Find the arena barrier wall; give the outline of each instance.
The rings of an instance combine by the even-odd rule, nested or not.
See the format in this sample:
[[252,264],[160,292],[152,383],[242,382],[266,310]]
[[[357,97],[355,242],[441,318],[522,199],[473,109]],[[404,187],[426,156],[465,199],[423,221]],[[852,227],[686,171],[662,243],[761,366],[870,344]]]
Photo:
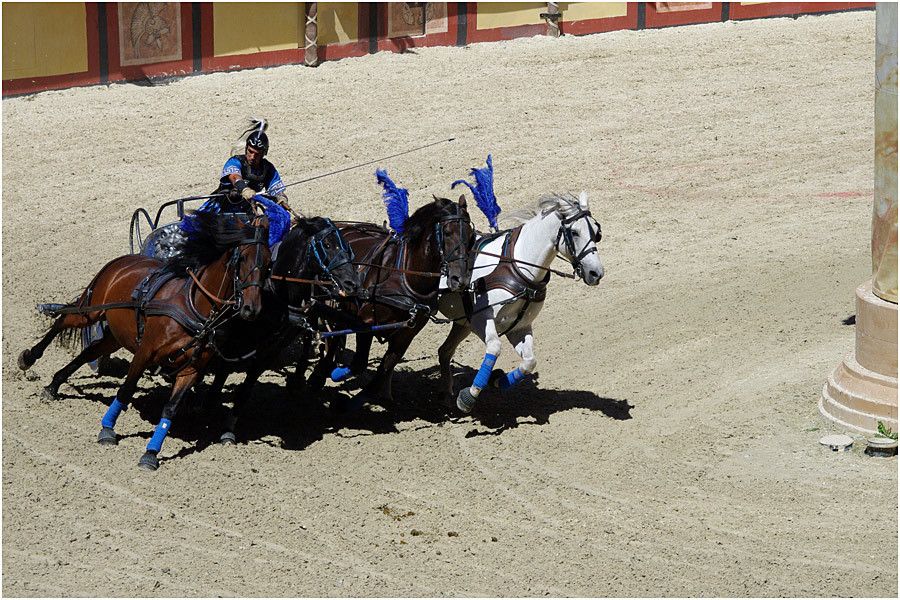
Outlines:
[[[310,3],[152,3],[2,3],[3,39],[2,93],[4,97],[53,89],[129,81],[144,82],[199,73],[304,63],[304,37]],[[547,3],[526,2],[386,3],[318,2],[316,8],[318,63],[383,51],[400,52],[419,47],[456,45],[548,34],[551,10]],[[875,2],[816,3],[650,2],[595,3],[591,2],[552,3],[559,13],[557,24],[562,35],[581,35],[625,29],[643,29],[724,21],[875,9]]]

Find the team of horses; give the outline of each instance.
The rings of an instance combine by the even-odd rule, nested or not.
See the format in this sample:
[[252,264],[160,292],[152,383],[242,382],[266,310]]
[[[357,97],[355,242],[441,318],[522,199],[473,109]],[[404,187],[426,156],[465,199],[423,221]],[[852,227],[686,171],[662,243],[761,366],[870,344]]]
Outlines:
[[[510,388],[536,369],[532,324],[543,306],[551,272],[596,286],[605,273],[596,247],[601,238],[600,225],[591,214],[586,194],[548,194],[532,210],[518,216],[518,226],[500,232],[496,224],[497,207],[492,188],[492,166],[489,158],[491,181],[479,187],[467,184],[495,232],[483,236],[474,228],[464,194],[456,201],[436,197],[407,217],[406,193],[379,171],[392,228],[370,223],[332,221],[322,217],[299,219],[279,244],[274,260],[269,246],[268,221],[262,206],[255,204],[251,215],[194,213],[191,232],[177,256],[166,260],[135,254],[118,257],[102,268],[73,303],[41,305],[42,313],[55,319],[40,341],[20,354],[17,363],[23,371],[35,364],[55,337],[70,338],[87,327],[101,327],[103,332],[54,375],[43,393],[46,399],[57,399],[60,386],[80,367],[124,348],[133,354],[126,376],[102,419],[98,443],[117,445],[116,421],[131,402],[143,372],[158,368],[172,383],[172,390],[138,466],[152,471],[159,467],[158,455],[183,398],[207,373],[215,376],[207,396],[218,402],[228,374],[244,370],[247,378],[237,386],[220,441],[234,444],[242,409],[255,383],[289,344],[300,345],[294,378],[303,382],[305,393],[314,393],[330,379],[339,381],[355,375],[363,382],[372,342],[377,337],[388,344],[378,367],[355,397],[356,403],[375,402],[390,406],[392,373],[418,332],[431,320],[453,324],[438,352],[445,401],[452,405],[454,393],[450,362],[459,343],[473,332],[485,343],[485,357],[473,381],[459,389],[454,405],[465,414],[473,410],[480,392],[489,387]],[[521,358],[520,366],[508,374],[494,367],[505,335]],[[337,364],[348,336],[356,335],[355,353],[348,364]],[[558,255],[573,265],[574,275],[550,267]],[[309,361],[318,358],[308,377]],[[402,200],[403,214],[393,200]]]

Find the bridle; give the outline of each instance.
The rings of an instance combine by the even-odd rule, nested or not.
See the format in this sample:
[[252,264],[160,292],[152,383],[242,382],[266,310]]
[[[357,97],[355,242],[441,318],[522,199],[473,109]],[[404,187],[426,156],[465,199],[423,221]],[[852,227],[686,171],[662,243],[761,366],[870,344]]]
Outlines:
[[[569,261],[579,278],[583,278],[584,272],[582,262],[585,257],[597,252],[596,243],[600,242],[602,238],[601,226],[592,216],[590,210],[581,210],[569,217],[562,218],[556,239],[556,246],[558,250],[560,241],[564,241],[566,250],[573,257]],[[583,218],[585,219],[589,234],[589,238],[580,251],[576,251],[572,225]],[[596,224],[596,230],[592,226]]]
[[[263,288],[266,280],[266,269],[259,246],[268,243],[268,227],[253,226],[253,233],[249,235],[234,249],[230,265],[233,271],[234,298],[236,308],[240,309],[243,305],[243,290],[253,287]],[[241,278],[239,264],[244,260],[242,248],[249,245],[256,246],[253,267]],[[258,277],[251,279],[254,273],[258,273]]]
[[[461,210],[460,214],[448,215],[442,218],[434,225],[435,239],[440,259],[440,274],[446,277],[449,273],[450,264],[454,262],[460,262],[464,265],[462,271],[466,272],[469,265],[469,252],[471,244],[474,238],[470,220],[466,212]],[[445,247],[445,238],[444,227],[445,223],[457,223],[459,228],[459,235],[455,245],[447,251]]]
[[[330,279],[337,289],[341,289],[341,285],[335,276],[333,271],[344,265],[353,263],[354,255],[352,248],[347,244],[337,227],[330,218],[324,218],[327,226],[313,235],[308,243],[307,252],[307,262],[311,257],[324,275]],[[333,246],[339,251],[331,253],[325,246],[330,237],[334,239]]]
[[[226,265],[226,272],[232,271],[233,293],[231,299],[223,299],[207,290],[200,282],[198,276],[189,270],[189,274],[200,291],[216,304],[232,307],[234,311],[239,311],[244,305],[243,290],[253,287],[264,287],[266,280],[266,275],[265,271],[268,266],[264,262],[259,246],[268,244],[268,228],[264,226],[251,225],[247,228],[252,230],[237,242]],[[240,272],[240,264],[243,260],[243,251],[245,247],[250,245],[257,246],[253,266],[242,278]],[[219,291],[220,295],[227,278],[222,279],[222,284]],[[258,273],[258,277],[251,279],[254,273]]]

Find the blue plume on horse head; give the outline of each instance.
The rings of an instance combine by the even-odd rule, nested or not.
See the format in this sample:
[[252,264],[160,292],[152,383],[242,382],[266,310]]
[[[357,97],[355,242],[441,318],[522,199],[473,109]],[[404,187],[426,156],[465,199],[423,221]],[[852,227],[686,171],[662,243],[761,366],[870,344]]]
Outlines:
[[501,211],[494,193],[493,184],[493,168],[491,155],[489,154],[486,162],[487,166],[483,168],[472,168],[469,173],[475,180],[475,186],[464,180],[458,180],[452,183],[451,188],[455,188],[458,184],[464,184],[470,189],[480,210],[485,214],[491,227],[498,229],[497,218]]
[[407,189],[398,187],[389,177],[384,169],[376,169],[376,176],[377,182],[383,186],[384,190],[382,197],[387,213],[390,226],[397,234],[402,234],[404,230],[406,221],[408,217],[409,206]]

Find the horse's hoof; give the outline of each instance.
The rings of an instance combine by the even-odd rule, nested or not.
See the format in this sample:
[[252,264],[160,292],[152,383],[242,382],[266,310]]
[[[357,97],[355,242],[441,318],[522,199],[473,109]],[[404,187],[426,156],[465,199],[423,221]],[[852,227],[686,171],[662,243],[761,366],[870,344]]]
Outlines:
[[143,455],[139,461],[138,465],[141,469],[149,471],[156,471],[159,467],[159,462],[156,454],[148,451]]
[[467,414],[471,412],[477,400],[472,394],[469,387],[464,387],[458,394],[456,402],[457,408],[464,413]]
[[223,433],[220,437],[219,442],[224,445],[236,445],[237,441],[236,436],[233,432],[228,431]]
[[33,365],[35,361],[31,359],[29,349],[24,349],[18,357],[18,366],[22,371],[26,371]]
[[98,435],[97,441],[100,445],[109,446],[114,446],[118,444],[118,439],[116,434],[113,428],[103,427]]
[[352,371],[349,367],[343,366],[338,366],[331,371],[330,377],[333,382],[339,382],[343,381],[347,379],[352,375]]
[[59,400],[59,396],[57,391],[50,386],[47,386],[42,389],[41,396],[42,400],[49,402]]
[[499,388],[502,380],[506,379],[506,374],[503,370],[498,368],[493,370],[490,375],[488,384],[490,387]]

